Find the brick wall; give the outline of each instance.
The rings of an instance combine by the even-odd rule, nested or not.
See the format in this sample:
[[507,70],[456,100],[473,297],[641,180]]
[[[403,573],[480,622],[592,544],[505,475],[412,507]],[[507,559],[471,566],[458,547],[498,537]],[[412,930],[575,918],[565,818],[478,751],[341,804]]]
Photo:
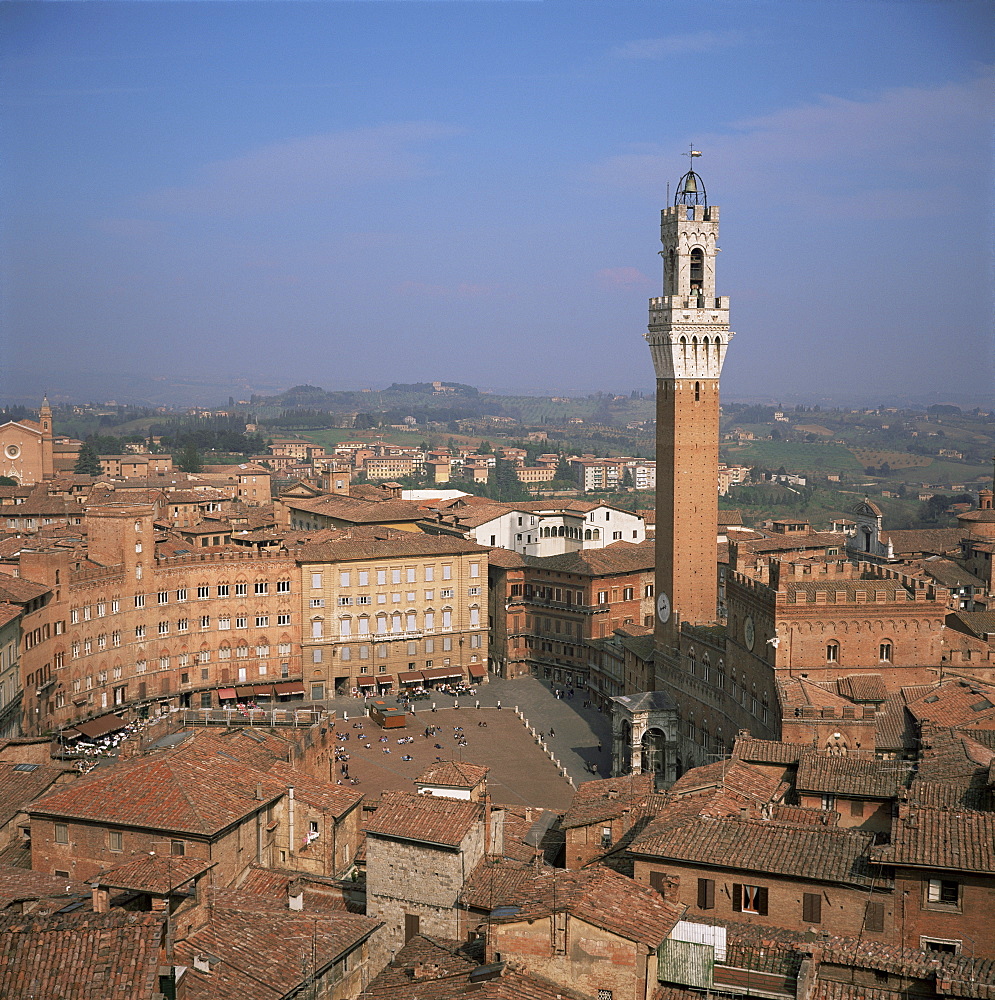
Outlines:
[[[650,961],[653,966],[652,986],[656,986],[655,975],[656,953],[642,946],[587,923],[571,915],[560,913],[551,918],[505,923],[491,923],[487,948],[488,961],[519,960],[537,975],[592,997],[601,989],[611,990],[614,997],[641,1000],[647,996],[647,974]],[[554,919],[559,923],[557,927],[550,926]]]
[[[747,923],[757,923],[803,932],[810,927],[833,935],[854,936],[862,935],[869,940],[895,941],[895,898],[891,892],[870,892],[869,888],[853,887],[771,876],[756,872],[729,873],[694,865],[673,862],[651,862],[635,859],[634,880],[650,885],[658,884],[659,879],[669,879],[674,883],[666,898],[688,904],[687,920],[699,915]],[[767,914],[758,914],[733,910],[733,884],[746,884],[767,889]],[[864,925],[867,900],[883,904],[884,932],[872,932]],[[805,893],[820,897],[820,922],[804,920]],[[713,880],[713,907],[699,907],[699,879]]]
[[[995,875],[970,875],[938,870],[934,871],[897,868],[896,873],[896,896],[903,904],[898,928],[902,945],[912,948],[922,948],[921,937],[945,941],[961,941],[961,953],[980,958],[995,958],[995,935],[991,932],[995,924]],[[948,880],[959,886],[957,903],[930,902],[927,898],[928,883],[931,878]]]

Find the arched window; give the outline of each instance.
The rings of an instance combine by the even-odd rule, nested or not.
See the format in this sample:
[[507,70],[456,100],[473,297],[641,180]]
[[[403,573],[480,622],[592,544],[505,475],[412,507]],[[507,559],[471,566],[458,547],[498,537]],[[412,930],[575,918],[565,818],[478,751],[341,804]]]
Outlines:
[[892,661],[893,647],[891,639],[883,639],[879,645],[879,661],[883,663],[891,663]]
[[696,381],[694,390],[695,394],[695,402],[700,401],[700,389],[701,383]]
[[600,529],[596,528],[593,531],[593,540],[600,540]]
[[827,643],[826,648],[826,662],[833,663],[839,662],[839,657],[840,647],[837,641],[834,640]]
[[358,634],[363,635],[368,635],[370,628],[369,616],[364,615],[358,618]]
[[704,254],[701,248],[697,247],[691,250],[690,257],[690,282],[692,294],[700,295],[703,289],[704,275]]
[[584,536],[585,540],[591,540],[592,536],[591,529],[590,530],[589,528],[585,530]]
[[343,637],[347,637],[351,635],[351,627],[352,625],[351,618],[347,617],[340,618],[340,627],[339,634]]
[[478,606],[474,606],[469,609],[469,623],[472,628],[480,625],[480,611]]
[[313,619],[311,623],[311,638],[322,638],[323,634],[323,619]]
[[376,633],[382,635],[387,633],[387,618],[385,614],[379,614],[376,619]]
[[694,648],[690,648],[688,651],[688,659],[689,669],[692,674],[696,674],[697,667],[696,652]]
[[402,630],[402,617],[400,612],[394,612],[391,617],[391,633],[400,633]]

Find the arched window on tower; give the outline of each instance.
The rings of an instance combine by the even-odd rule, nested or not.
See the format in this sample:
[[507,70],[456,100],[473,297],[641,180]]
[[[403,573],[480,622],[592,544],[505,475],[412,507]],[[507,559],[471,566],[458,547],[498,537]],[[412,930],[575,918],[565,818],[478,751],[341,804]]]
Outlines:
[[696,381],[694,389],[695,397],[695,402],[700,401],[700,382]]
[[704,254],[702,248],[695,248],[691,250],[690,259],[690,278],[691,294],[694,296],[702,296],[704,283]]

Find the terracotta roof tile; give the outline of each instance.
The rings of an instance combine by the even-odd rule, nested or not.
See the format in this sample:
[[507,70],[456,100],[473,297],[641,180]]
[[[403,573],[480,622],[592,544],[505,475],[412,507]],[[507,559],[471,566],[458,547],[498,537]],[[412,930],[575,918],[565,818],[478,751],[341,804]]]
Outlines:
[[14,902],[51,899],[56,901],[56,908],[61,908],[67,901],[75,899],[91,899],[91,889],[88,883],[69,880],[65,877],[6,865],[0,865],[0,910],[4,909]]
[[[261,808],[284,792],[286,786],[263,772],[217,755],[204,763],[162,754],[129,759],[111,766],[98,768],[88,776],[43,797],[31,806],[29,813],[127,826],[141,827],[210,837]],[[256,799],[257,785],[262,793],[262,799]]]
[[211,869],[215,863],[193,858],[153,855],[147,855],[103,872],[93,880],[106,887],[126,889],[158,895],[166,895]]
[[614,818],[646,804],[648,797],[654,796],[654,777],[649,774],[634,774],[615,778],[594,780],[581,783],[578,787],[570,806],[562,818],[562,826],[567,829],[585,826]]
[[150,1000],[159,995],[158,968],[164,928],[164,915],[116,910],[105,914],[81,913],[54,915],[26,914],[0,917],[0,996],[59,998],[63,1000]]
[[455,555],[467,553],[478,553],[485,557],[488,550],[474,542],[448,535],[429,535],[424,533],[384,528],[350,528],[337,530],[333,537],[321,542],[309,543],[293,550],[293,555],[301,562],[348,561],[423,555]]
[[786,826],[771,821],[731,818],[716,819],[696,816],[675,823],[665,814],[651,824],[630,845],[630,853],[642,857],[657,857],[713,866],[718,868],[750,870],[815,880],[863,886],[871,883],[872,873],[867,861],[867,852],[873,841],[873,834],[858,831],[827,828]]
[[874,849],[871,856],[878,862],[891,865],[905,865],[990,874],[995,870],[995,813],[963,810],[952,811],[917,807],[901,806],[899,819],[892,824],[891,843]]
[[419,841],[456,848],[483,815],[483,805],[479,803],[398,791],[385,791],[375,812],[365,827],[367,835],[395,839]]
[[737,737],[734,746],[733,755],[743,760],[758,763],[772,763],[794,764],[798,762],[803,754],[810,751],[812,747],[808,745],[785,743],[777,741],[755,739],[751,737]]
[[447,786],[457,788],[473,788],[485,780],[491,768],[460,761],[443,761],[431,765],[414,779],[417,784],[426,784]]
[[[498,863],[483,862],[469,879],[461,900],[479,909],[490,910],[490,921],[534,920],[564,910],[586,922],[628,939],[655,948],[666,938],[684,912],[683,905],[669,903],[657,892],[602,865],[595,865],[578,871],[544,868],[537,872],[533,867],[509,872]],[[504,915],[494,914],[494,908],[514,906],[514,912]]]
[[897,797],[900,788],[906,784],[911,775],[912,765],[900,761],[832,756],[820,753],[808,753],[803,756],[799,763],[795,784],[798,791],[832,794],[861,798],[891,799]]
[[[303,988],[308,971],[301,963],[302,950],[309,955],[317,970],[323,970],[356,947],[379,927],[378,921],[352,913],[323,913],[320,920],[307,913],[291,913],[281,902],[279,915],[259,897],[244,893],[214,890],[211,894],[213,904],[211,921],[174,947],[179,962],[188,966],[185,978],[187,1000],[279,1000]],[[220,960],[213,964],[209,973],[193,968],[194,956],[212,956]]]

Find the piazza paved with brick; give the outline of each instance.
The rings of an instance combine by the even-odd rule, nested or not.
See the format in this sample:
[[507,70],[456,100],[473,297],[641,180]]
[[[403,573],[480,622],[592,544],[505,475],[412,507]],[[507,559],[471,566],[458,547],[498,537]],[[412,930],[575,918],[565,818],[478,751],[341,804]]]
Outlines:
[[[411,789],[414,778],[439,758],[461,760],[489,767],[488,785],[493,801],[500,804],[538,806],[562,810],[568,807],[574,790],[526,725],[543,734],[543,742],[575,784],[610,774],[610,719],[594,708],[587,707],[579,690],[570,699],[566,689],[559,698],[552,689],[535,678],[524,677],[513,680],[493,679],[476,687],[474,695],[440,695],[413,703],[405,729],[383,730],[365,715],[366,707],[363,699],[341,698],[327,704],[337,712],[336,733],[350,736],[339,744],[349,753],[349,776],[360,779],[358,788],[370,800],[389,789]],[[466,744],[463,748],[454,737],[455,727],[461,726]],[[436,735],[428,739],[423,735],[427,726],[440,727]],[[412,743],[398,744],[398,739],[413,737]],[[388,705],[396,705],[396,698],[385,698]],[[354,728],[362,719],[362,729]]]

